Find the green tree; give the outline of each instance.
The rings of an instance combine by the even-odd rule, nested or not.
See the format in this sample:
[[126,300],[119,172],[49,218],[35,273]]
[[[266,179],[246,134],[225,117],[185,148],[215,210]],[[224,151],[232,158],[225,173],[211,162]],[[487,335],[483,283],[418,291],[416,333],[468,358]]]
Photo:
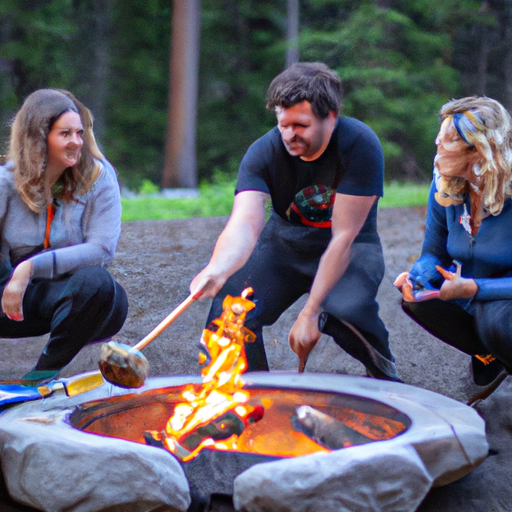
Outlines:
[[69,89],[92,110],[96,118],[96,134],[101,142],[104,128],[104,116],[108,92],[110,48],[109,43],[110,14],[113,0],[102,0],[101,4],[94,0],[20,0],[3,0],[0,4],[0,120],[2,127],[2,139],[5,147],[8,131],[8,122],[27,95],[39,88],[50,87]]
[[131,188],[138,188],[144,178],[160,184],[162,174],[167,120],[171,3],[167,0],[115,0],[112,12],[111,30],[110,93],[107,103],[106,120],[107,129],[105,134],[104,145],[108,149],[107,154],[118,170],[121,181]]
[[510,50],[512,43],[512,0],[489,0],[481,2],[481,6],[477,13],[464,23],[458,24],[456,42],[454,50],[453,64],[461,73],[461,89],[464,95],[487,95],[503,103],[506,108],[512,111],[512,54]]
[[202,0],[202,21],[198,131],[198,159],[199,175],[201,179],[211,177],[215,169],[233,173],[237,169],[239,161],[250,144],[274,125],[275,119],[265,108],[265,94],[270,81],[285,67],[286,49],[286,0],[242,0],[235,2],[228,0]]
[[1,152],[5,149],[8,132],[8,123],[25,96],[39,87],[64,87],[71,83],[74,69],[70,66],[69,43],[76,29],[69,17],[70,11],[69,2],[65,0],[43,1],[15,0],[1,0],[0,5],[0,114],[2,145]]
[[[445,29],[450,21],[454,7],[460,3],[449,0],[443,2],[418,0],[377,2],[367,1],[330,2],[323,0],[311,0],[303,19],[308,20],[301,33],[301,53],[306,60],[322,60],[338,71],[344,82],[345,98],[345,114],[362,120],[371,126],[381,138],[386,156],[386,179],[400,179],[419,180],[431,175],[431,163],[434,150],[433,142],[438,129],[437,113],[441,105],[458,91],[458,74],[451,65],[453,38]],[[467,5],[478,3],[467,1]]]
[[[439,106],[453,96],[483,94],[496,98],[512,109],[512,0],[301,0],[299,16],[299,47],[301,60],[325,62],[341,74],[345,89],[345,113],[367,122],[379,134],[386,152],[387,179],[425,179],[430,175]],[[116,165],[122,182],[136,190],[145,179],[160,184],[164,160],[169,92],[169,56],[172,3],[166,0],[4,0],[0,1],[0,114],[2,153],[8,133],[8,122],[26,95],[39,87],[61,87],[73,91],[95,114],[98,139],[107,156]],[[265,95],[269,82],[286,66],[287,40],[287,8],[290,0],[202,0],[197,142],[198,180],[209,179],[218,171],[233,174],[248,146],[275,124],[275,117],[265,110]]]

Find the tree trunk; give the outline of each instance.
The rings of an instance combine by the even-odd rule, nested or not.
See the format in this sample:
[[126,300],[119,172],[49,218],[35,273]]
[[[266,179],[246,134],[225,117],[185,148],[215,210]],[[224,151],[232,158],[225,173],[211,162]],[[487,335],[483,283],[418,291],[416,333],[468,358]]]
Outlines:
[[89,36],[93,44],[91,45],[94,65],[88,68],[89,73],[90,93],[88,96],[86,105],[90,108],[94,115],[95,122],[94,127],[95,134],[99,141],[103,141],[105,130],[106,106],[108,95],[108,81],[110,66],[110,47],[109,49],[110,22],[113,4],[113,0],[103,0],[103,2],[92,2],[92,14],[93,24]]
[[299,49],[298,45],[299,25],[299,5],[298,0],[287,0],[287,43],[286,68],[299,61]]
[[488,83],[488,58],[490,49],[488,39],[488,27],[485,25],[481,25],[481,33],[480,46],[476,55],[476,65],[477,71],[475,83],[475,90],[478,95],[482,96],[486,94]]
[[162,183],[162,188],[195,188],[197,184],[196,153],[196,129],[198,78],[200,27],[200,0],[174,0],[171,29],[170,81],[169,86],[170,94],[167,135],[165,147],[165,156]]

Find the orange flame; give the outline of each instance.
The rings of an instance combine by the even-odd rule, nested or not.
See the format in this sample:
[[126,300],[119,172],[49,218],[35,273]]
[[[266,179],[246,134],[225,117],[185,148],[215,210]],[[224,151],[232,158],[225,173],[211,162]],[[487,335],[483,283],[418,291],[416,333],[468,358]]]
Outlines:
[[252,294],[252,288],[247,288],[240,297],[226,296],[223,303],[223,312],[220,318],[213,321],[212,326],[217,326],[216,330],[205,329],[200,343],[201,349],[199,361],[203,366],[201,372],[203,384],[199,392],[195,391],[193,385],[186,386],[182,394],[185,401],[177,405],[167,424],[163,441],[167,448],[183,461],[190,460],[204,447],[213,446],[218,449],[236,449],[236,440],[247,423],[257,421],[263,416],[263,408],[259,405],[248,405],[249,393],[242,389],[244,384],[240,376],[247,368],[244,342],[254,342],[255,334],[243,326],[247,313],[256,305],[245,297]]

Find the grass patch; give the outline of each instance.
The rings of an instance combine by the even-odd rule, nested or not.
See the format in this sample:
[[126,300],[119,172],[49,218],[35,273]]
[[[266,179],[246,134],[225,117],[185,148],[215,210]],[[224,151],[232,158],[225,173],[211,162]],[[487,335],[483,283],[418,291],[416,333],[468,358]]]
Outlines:
[[199,188],[199,198],[189,198],[171,199],[163,197],[154,197],[142,195],[132,198],[121,198],[123,208],[122,221],[153,220],[174,219],[178,218],[201,217],[228,216],[231,211],[234,195],[235,180],[216,184],[202,184]]
[[430,186],[430,183],[424,183],[420,184],[414,183],[403,183],[393,182],[384,185],[384,196],[379,202],[379,208],[400,207],[410,207],[423,206],[427,204]]
[[[180,218],[226,216],[230,215],[234,194],[235,180],[223,180],[212,184],[202,184],[199,188],[200,195],[196,198],[171,199],[162,197],[152,197],[148,195],[140,195],[134,198],[122,198],[123,212],[122,221],[153,220],[163,220]],[[380,208],[397,207],[407,207],[422,206],[426,204],[430,184],[421,184],[399,183],[394,182],[385,185],[385,191],[384,196],[379,203]]]

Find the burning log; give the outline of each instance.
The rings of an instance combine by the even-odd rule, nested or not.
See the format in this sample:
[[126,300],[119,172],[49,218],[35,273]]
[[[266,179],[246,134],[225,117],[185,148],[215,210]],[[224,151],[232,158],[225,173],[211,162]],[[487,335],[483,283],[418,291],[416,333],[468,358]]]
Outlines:
[[294,429],[303,433],[319,444],[331,450],[364,444],[374,441],[390,439],[398,435],[407,428],[403,423],[392,419],[347,409],[341,410],[338,414],[343,421],[334,418],[310,406],[304,405],[298,407],[292,421]]
[[355,431],[328,415],[310,406],[301,406],[296,408],[296,413],[292,419],[292,424],[295,430],[303,433],[319,444],[331,450],[368,443],[369,439]]
[[177,405],[163,432],[146,432],[144,436],[147,443],[165,447],[179,459],[185,461],[194,457],[202,448],[215,445],[219,449],[236,449],[236,441],[248,423],[259,421],[263,416],[264,410],[261,404],[248,404],[249,393],[243,390],[241,375],[247,368],[244,343],[254,341],[256,335],[243,326],[247,312],[254,308],[255,304],[246,298],[253,290],[248,288],[238,297],[227,296],[223,303],[223,313],[219,319],[214,320],[210,328],[204,330],[200,345],[199,363],[203,365],[201,372],[203,384],[199,392],[195,392],[194,386],[187,386],[181,395],[186,401]]
[[[195,457],[203,448],[214,445],[218,449],[236,448],[236,439],[240,436],[247,425],[260,420],[263,416],[263,407],[259,405],[251,408],[250,412],[244,416],[240,416],[234,411],[230,411],[200,426],[178,439],[169,437],[165,430],[160,432],[150,431],[144,432],[144,438],[147,444],[169,449],[180,461],[188,461]],[[224,446],[218,441],[230,440],[232,442]]]

